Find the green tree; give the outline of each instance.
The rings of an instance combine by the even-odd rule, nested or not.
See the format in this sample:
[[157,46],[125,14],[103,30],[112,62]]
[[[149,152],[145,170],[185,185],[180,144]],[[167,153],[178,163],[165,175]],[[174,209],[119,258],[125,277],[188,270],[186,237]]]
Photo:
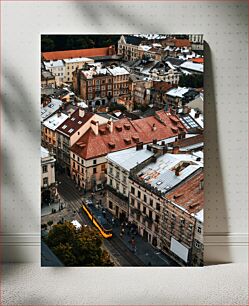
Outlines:
[[181,87],[188,87],[195,88],[199,88],[203,87],[203,74],[191,74],[189,75],[184,75],[180,76],[179,83],[178,85]]
[[67,266],[112,266],[114,265],[110,258],[109,254],[101,248],[102,244],[102,238],[95,228],[91,227],[83,227],[77,231],[73,224],[69,222],[65,222],[64,224],[58,224],[53,226],[48,235],[46,242],[58,258]]

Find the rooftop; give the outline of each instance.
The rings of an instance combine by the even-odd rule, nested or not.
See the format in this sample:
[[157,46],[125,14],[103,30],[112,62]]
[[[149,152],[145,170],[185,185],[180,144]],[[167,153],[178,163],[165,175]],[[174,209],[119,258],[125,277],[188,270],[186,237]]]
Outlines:
[[[197,161],[196,157],[190,154],[173,154],[167,153],[162,155],[157,158],[156,162],[152,162],[146,166],[140,171],[136,175],[147,184],[148,184],[160,191],[166,193],[182,182],[184,180],[198,170],[198,169],[203,167],[203,162]],[[177,169],[179,170],[177,174]]]
[[57,60],[75,58],[83,57],[90,58],[88,57],[93,58],[99,56],[106,56],[115,53],[115,48],[114,50],[113,46],[108,46],[110,47],[98,48],[83,49],[73,50],[60,51],[44,52],[42,54],[44,60]]
[[76,109],[71,115],[71,116],[62,123],[57,129],[57,131],[62,133],[70,137],[72,135],[85,123],[92,118],[94,114],[92,113],[84,113],[86,112],[79,110],[81,109]]
[[150,143],[154,139],[161,140],[176,136],[186,130],[177,116],[162,110],[156,112],[155,116],[152,116],[131,121],[127,118],[124,118],[112,123],[113,125],[113,130],[111,131],[107,124],[101,126],[97,135],[90,129],[80,138],[76,144],[72,146],[71,151],[85,159],[91,159],[100,156],[104,156],[111,152],[115,152],[136,146],[137,142]]
[[150,151],[146,149],[146,145],[144,145],[142,150],[136,150],[136,147],[131,148],[124,150],[116,152],[110,153],[107,155],[107,159],[112,162],[120,166],[124,169],[128,171],[139,164],[146,160],[150,157],[153,156],[153,152]]
[[55,114],[49,118],[44,121],[43,124],[46,127],[51,130],[55,131],[68,117],[69,116],[65,114],[60,112],[60,113]]
[[46,68],[62,67],[64,67],[65,64],[64,63],[62,60],[48,60],[50,61],[45,61],[43,62]]
[[94,60],[86,57],[79,57],[77,58],[64,59],[64,62],[67,63],[73,63],[90,62],[88,61],[92,62]]
[[110,73],[114,76],[123,75],[129,75],[129,73],[124,67],[120,67],[118,66],[113,68],[109,67],[107,68]]
[[51,99],[51,102],[47,105],[45,107],[41,107],[41,122],[42,122],[52,115],[60,108],[63,103],[61,100],[55,99]]
[[180,69],[181,68],[197,72],[202,72],[203,74],[204,66],[204,65],[200,63],[195,63],[191,61],[187,61],[183,63],[180,65]]
[[166,198],[170,200],[186,210],[190,213],[194,215],[199,221],[203,222],[203,216],[204,196],[204,192],[202,184],[204,177],[203,168],[190,177],[166,195]]
[[168,95],[173,97],[177,97],[181,98],[185,97],[183,95],[189,91],[189,88],[183,87],[176,87],[178,88],[173,88],[168,91],[167,94]]

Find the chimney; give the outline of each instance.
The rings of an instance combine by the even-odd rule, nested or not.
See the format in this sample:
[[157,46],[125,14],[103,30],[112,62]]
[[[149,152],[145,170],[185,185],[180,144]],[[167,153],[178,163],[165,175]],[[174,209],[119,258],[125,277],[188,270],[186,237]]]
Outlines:
[[57,116],[57,117],[61,117],[61,111],[58,111]]
[[80,108],[79,109],[79,115],[82,119],[85,115],[85,113],[84,109]]
[[175,175],[178,176],[180,175],[180,166],[178,166],[175,170]]
[[152,126],[152,131],[156,131],[157,127],[156,129],[156,126],[154,122]]
[[107,123],[107,128],[108,128],[110,133],[114,132],[113,131],[113,121],[111,120],[110,119]]
[[199,118],[200,112],[197,110],[195,113],[195,117],[196,119]]
[[174,154],[178,154],[179,152],[179,146],[173,146],[173,150],[172,153]]
[[183,113],[186,114],[190,113],[190,109],[191,110],[187,105],[184,105],[183,108]]
[[143,148],[143,142],[140,142],[136,144],[136,151],[142,150]]
[[99,134],[99,122],[97,121],[92,120],[91,123],[91,127],[96,136]]
[[157,143],[157,139],[153,139],[153,144],[156,145]]

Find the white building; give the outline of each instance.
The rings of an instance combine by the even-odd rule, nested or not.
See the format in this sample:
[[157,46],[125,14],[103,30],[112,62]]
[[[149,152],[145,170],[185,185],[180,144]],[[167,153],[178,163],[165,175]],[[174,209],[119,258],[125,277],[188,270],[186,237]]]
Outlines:
[[58,196],[55,178],[55,163],[56,161],[54,157],[50,155],[48,150],[46,148],[42,147],[41,148],[41,200],[42,204],[47,204],[58,200]]

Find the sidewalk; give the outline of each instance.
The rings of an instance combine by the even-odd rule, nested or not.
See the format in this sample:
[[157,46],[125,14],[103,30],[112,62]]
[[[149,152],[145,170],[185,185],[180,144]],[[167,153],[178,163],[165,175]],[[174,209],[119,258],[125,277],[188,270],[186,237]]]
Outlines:
[[[176,263],[166,256],[159,250],[156,249],[147,242],[144,241],[142,237],[138,234],[132,236],[132,234],[128,235],[128,229],[125,229],[125,232],[122,238],[120,238],[120,226],[118,225],[113,227],[113,234],[119,238],[130,250],[133,250],[131,240],[133,236],[135,241],[136,252],[133,254],[136,256],[143,262],[145,266],[178,266]],[[111,217],[109,216],[108,220],[111,220]]]
[[[145,266],[178,266],[178,264],[165,255],[159,250],[155,248],[147,242],[143,240],[143,239],[139,234],[133,235],[128,235],[128,230],[129,229],[125,228],[125,232],[122,238],[120,236],[121,227],[118,220],[115,217],[115,224],[113,227],[113,234],[126,245],[126,247],[133,251],[134,251],[134,247],[131,242],[132,236],[134,237],[136,250],[134,254],[136,256],[143,262]],[[103,206],[104,197],[99,194],[95,193],[93,202],[101,200]],[[106,209],[106,218],[111,225],[112,216],[110,212]],[[89,199],[92,197],[88,194],[84,197]]]

